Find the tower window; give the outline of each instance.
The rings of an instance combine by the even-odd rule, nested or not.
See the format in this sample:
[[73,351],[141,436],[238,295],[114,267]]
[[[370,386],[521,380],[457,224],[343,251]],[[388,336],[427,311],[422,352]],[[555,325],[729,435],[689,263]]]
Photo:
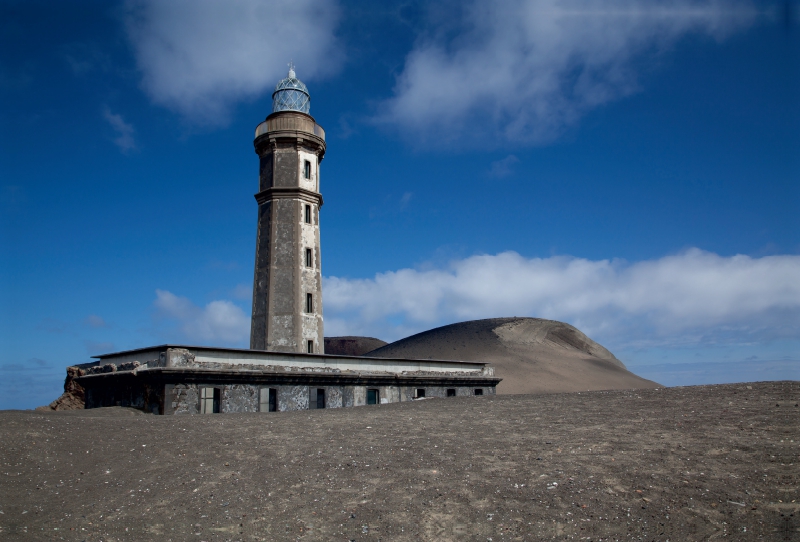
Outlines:
[[314,341],[312,340],[308,340],[307,343],[307,353],[311,354],[314,353]]
[[313,313],[313,296],[311,293],[307,293],[306,296],[306,313]]
[[312,249],[306,247],[305,252],[305,263],[306,267],[313,267],[312,254]]
[[303,172],[305,180],[306,179],[310,179],[311,177],[311,165],[310,161],[306,160],[304,162],[304,168]]
[[307,224],[311,224],[311,206],[309,205],[305,205],[305,223]]

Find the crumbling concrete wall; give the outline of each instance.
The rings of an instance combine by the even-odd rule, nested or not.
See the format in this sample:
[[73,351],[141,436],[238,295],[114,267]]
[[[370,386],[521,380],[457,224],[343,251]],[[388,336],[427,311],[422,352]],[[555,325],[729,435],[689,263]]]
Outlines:
[[[260,390],[277,389],[277,411],[316,409],[316,389],[325,389],[325,408],[340,408],[366,405],[367,386],[321,385],[296,385],[216,384],[212,382],[205,384],[173,384],[160,385],[143,384],[135,377],[129,381],[112,386],[89,386],[85,392],[85,408],[120,406],[137,408],[148,412],[170,414],[196,414],[200,412],[201,388],[207,387],[220,389],[220,413],[256,412],[260,411]],[[475,386],[377,386],[380,404],[417,400],[417,389],[425,389],[425,398],[447,398],[447,389],[455,389],[458,397],[475,395]],[[491,386],[480,388],[484,395],[495,395],[495,389]],[[264,399],[264,407],[269,403]]]
[[456,397],[460,397],[475,396],[475,389],[481,389],[484,395],[495,395],[496,391],[494,387],[450,386],[403,386],[400,392],[403,401],[410,401],[418,399],[417,394],[418,389],[425,389],[425,398],[447,398],[447,389],[455,389],[456,393]]
[[343,408],[344,391],[343,393],[344,387],[342,386],[329,386],[325,387],[326,391],[326,408]]
[[[200,397],[199,386],[192,384],[179,384],[171,387],[170,393],[168,395],[168,404],[172,414],[195,414],[199,413],[199,405]],[[168,409],[167,413],[171,413]]]
[[309,396],[309,386],[296,385],[294,386],[276,386],[278,390],[278,408],[280,411],[289,410],[306,410],[309,406],[308,402]]
[[382,386],[378,388],[379,392],[380,404],[386,404],[393,403],[401,401],[400,389],[396,386]]
[[352,388],[353,390],[353,398],[354,398],[352,406],[365,406],[366,402],[367,388],[364,386],[356,386]]
[[233,384],[222,387],[220,411],[224,413],[241,412],[254,412],[258,411],[259,401],[259,387],[251,385],[241,384]]

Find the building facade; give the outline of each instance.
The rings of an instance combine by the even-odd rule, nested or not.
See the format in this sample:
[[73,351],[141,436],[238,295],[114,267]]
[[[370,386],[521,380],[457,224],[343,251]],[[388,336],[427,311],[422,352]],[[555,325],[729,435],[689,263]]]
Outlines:
[[487,363],[431,360],[415,360],[283,353],[176,345],[165,345],[99,356],[96,362],[78,366],[83,374],[74,380],[84,388],[86,408],[117,406],[132,407],[158,414],[200,414],[246,412],[274,412],[387,404],[421,399],[493,395],[499,380]]

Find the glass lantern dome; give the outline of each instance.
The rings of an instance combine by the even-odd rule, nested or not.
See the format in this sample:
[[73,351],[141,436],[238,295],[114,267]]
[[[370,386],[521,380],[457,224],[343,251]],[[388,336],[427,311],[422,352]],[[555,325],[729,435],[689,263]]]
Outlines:
[[291,65],[287,76],[278,83],[272,96],[273,100],[273,113],[283,111],[299,111],[308,114],[310,110],[310,96],[307,87],[296,76],[293,65]]

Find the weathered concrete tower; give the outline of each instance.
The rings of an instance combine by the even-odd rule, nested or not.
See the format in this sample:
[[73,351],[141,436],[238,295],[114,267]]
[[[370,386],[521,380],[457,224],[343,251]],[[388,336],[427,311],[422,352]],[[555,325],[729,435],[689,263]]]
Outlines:
[[296,76],[292,66],[287,77],[279,82],[274,92],[272,113],[256,128],[254,146],[260,160],[259,191],[255,196],[258,203],[258,218],[250,345],[250,349],[283,352],[324,353],[319,212],[323,202],[319,184],[319,166],[326,149],[324,131],[309,114],[310,98],[307,88]]

